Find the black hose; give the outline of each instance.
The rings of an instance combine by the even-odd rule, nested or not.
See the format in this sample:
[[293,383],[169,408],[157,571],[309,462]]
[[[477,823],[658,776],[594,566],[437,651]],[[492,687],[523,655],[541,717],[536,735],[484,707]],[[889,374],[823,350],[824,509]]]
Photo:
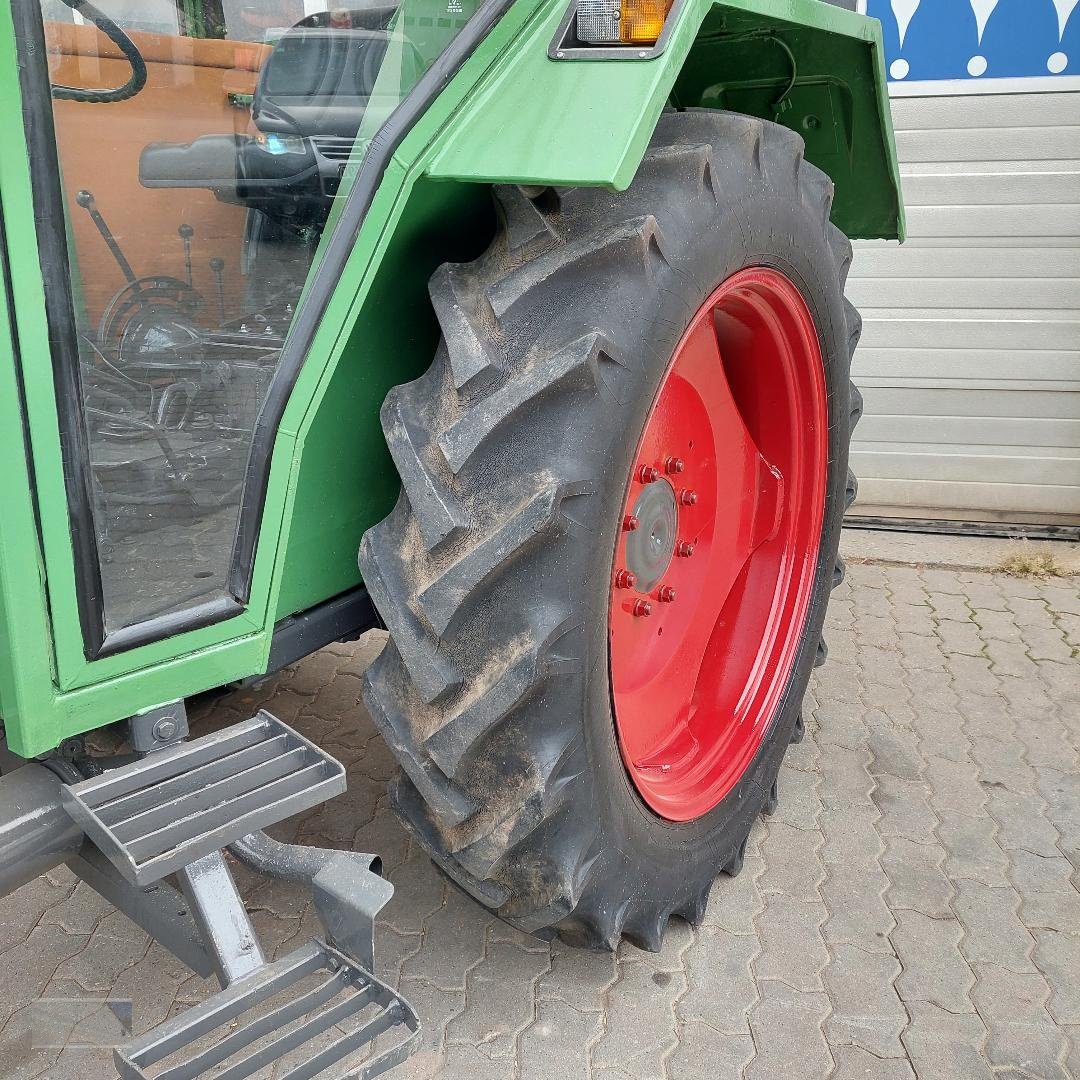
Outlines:
[[87,0],[62,0],[68,7],[84,16],[100,31],[119,48],[131,67],[131,76],[122,86],[110,89],[93,89],[56,85],[52,85],[52,96],[58,99],[94,103],[115,103],[134,97],[143,89],[147,79],[146,65],[136,46],[120,27]]

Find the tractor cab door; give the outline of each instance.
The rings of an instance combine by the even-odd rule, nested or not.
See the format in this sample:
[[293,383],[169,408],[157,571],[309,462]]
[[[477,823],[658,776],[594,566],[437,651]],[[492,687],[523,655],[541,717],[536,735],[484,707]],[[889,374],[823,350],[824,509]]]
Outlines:
[[[48,466],[37,462],[44,539],[55,634],[70,638],[71,627],[57,612],[77,608],[80,649],[58,647],[61,685],[90,679],[84,664],[233,619],[221,637],[250,635],[268,616],[249,614],[253,563],[275,430],[260,421],[272,396],[289,393],[282,369],[283,346],[304,305],[305,289],[350,163],[364,120],[367,139],[423,69],[412,45],[394,37],[395,6],[309,14],[304,0],[256,0],[242,5],[100,2],[100,11],[65,0],[20,0],[13,4],[23,106],[51,359],[52,418],[31,385],[42,372],[27,373],[31,427],[58,425],[65,521],[58,528]],[[72,597],[60,553],[66,545]]]

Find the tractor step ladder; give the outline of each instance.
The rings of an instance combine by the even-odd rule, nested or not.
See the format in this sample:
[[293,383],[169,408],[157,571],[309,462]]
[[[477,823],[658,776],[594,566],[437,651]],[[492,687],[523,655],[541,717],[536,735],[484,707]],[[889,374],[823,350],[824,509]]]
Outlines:
[[[370,1080],[409,1057],[419,1043],[419,1022],[410,1004],[372,975],[374,918],[393,894],[393,886],[378,875],[375,856],[278,843],[260,830],[345,791],[345,774],[341,764],[264,710],[253,718],[191,742],[180,742],[66,788],[61,795],[68,811],[95,847],[72,862],[73,869],[201,974],[216,973],[223,990],[115,1051],[114,1060],[122,1080],[245,1080],[276,1064],[278,1080]],[[223,852],[225,847],[254,870],[308,885],[326,933],[277,961],[266,961]],[[174,874],[179,891],[162,879]],[[379,1053],[370,1052],[381,1035]]]

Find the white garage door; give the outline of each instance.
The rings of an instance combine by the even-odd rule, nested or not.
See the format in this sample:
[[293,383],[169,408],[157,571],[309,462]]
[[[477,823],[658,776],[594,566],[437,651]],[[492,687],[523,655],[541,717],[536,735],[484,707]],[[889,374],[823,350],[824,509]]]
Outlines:
[[866,411],[853,444],[852,465],[860,479],[860,494],[852,515],[1063,524],[1080,524],[1080,92],[894,98],[893,110],[910,233],[906,245],[858,242],[848,294],[864,315],[865,328],[853,375],[865,394]]

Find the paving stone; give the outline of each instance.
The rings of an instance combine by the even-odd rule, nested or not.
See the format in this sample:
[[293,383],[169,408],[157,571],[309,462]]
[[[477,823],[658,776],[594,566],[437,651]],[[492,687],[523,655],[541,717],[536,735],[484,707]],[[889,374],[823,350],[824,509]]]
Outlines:
[[1038,969],[1046,978],[1051,988],[1051,996],[1046,1009],[1060,1025],[1080,1025],[1080,978],[1076,977],[1080,969],[1080,934],[1035,929],[1033,933],[1036,943],[1033,959]]
[[707,1077],[726,1078],[740,1076],[743,1068],[754,1058],[754,1044],[750,1035],[729,1035],[721,1034],[705,1023],[690,1022],[681,1027],[678,1046],[667,1060],[667,1075],[670,1080],[703,1080]]
[[712,927],[704,927],[695,942],[686,953],[686,967],[689,985],[688,993],[677,1007],[677,1015],[686,1021],[700,1020],[723,1035],[749,1034],[748,1013],[759,997],[752,966],[761,949],[756,936],[735,935]]
[[997,824],[988,814],[974,818],[958,813],[942,810],[939,815],[942,822],[936,834],[946,853],[946,872],[954,880],[972,879],[991,886],[1007,886],[1009,882],[1007,876],[1008,860],[996,841]]
[[1019,898],[1011,887],[990,887],[980,881],[960,880],[955,883],[957,892],[952,906],[966,932],[961,948],[969,963],[997,963],[1015,972],[1030,972],[1035,969],[1031,956],[1034,947],[1034,939],[1017,914]]
[[799,901],[815,901],[820,899],[819,887],[827,874],[821,857],[825,839],[816,829],[793,828],[785,823],[774,820],[768,824],[768,834],[760,849],[765,862],[765,871],[758,880],[758,886],[762,893],[779,892]]
[[868,951],[891,953],[893,949],[887,938],[895,925],[895,919],[885,900],[889,879],[879,865],[871,868],[834,866],[820,891],[830,914],[822,929],[823,938],[833,948],[843,944],[853,944]]
[[21,1007],[38,997],[53,977],[60,964],[79,954],[86,948],[89,936],[69,934],[55,924],[45,924],[35,928],[23,942],[6,951],[0,964],[0,1022],[4,1022],[13,1010]]
[[885,774],[877,778],[877,783],[870,796],[880,816],[875,827],[881,837],[902,837],[916,843],[937,843],[935,833],[940,821],[928,802],[932,789],[925,781],[905,781]]
[[23,941],[46,914],[66,900],[75,888],[74,884],[56,885],[45,874],[5,897],[0,897],[0,954]]
[[726,930],[734,934],[755,934],[755,919],[764,908],[765,903],[759,885],[759,880],[765,869],[765,863],[760,854],[746,857],[742,871],[735,879],[721,880],[712,888],[702,924]]
[[869,953],[851,944],[833,948],[833,957],[822,975],[834,1010],[826,1022],[825,1031],[831,1045],[852,1044],[880,1057],[904,1056],[899,1036],[907,1025],[908,1015],[892,983],[900,972],[900,964],[894,956]]
[[870,793],[874,786],[874,781],[867,769],[871,755],[864,749],[852,749],[834,746],[822,761],[823,782],[818,790],[824,807],[830,809],[840,809],[856,806],[871,806],[872,802]]
[[1017,1077],[1037,1077],[1041,1080],[1072,1080],[1065,1071],[1064,1060],[1068,1051],[1068,1043],[1062,1031],[1049,1022],[1037,1025],[1004,1023],[990,1029],[985,1046],[985,1055],[995,1070],[1014,1070]]
[[951,811],[971,817],[979,817],[982,813],[987,797],[980,783],[979,769],[973,762],[959,762],[934,756],[929,759],[924,778],[931,787],[930,804],[937,811]]
[[993,672],[997,674],[1018,677],[1024,677],[1031,674],[1032,658],[1023,640],[1007,641],[988,639],[985,644],[985,654],[990,660]]
[[603,1033],[603,1014],[599,1011],[582,1012],[561,1001],[548,999],[538,1001],[535,1019],[523,1033],[520,1040],[520,1080],[551,1080],[554,1076],[560,1080],[589,1080],[591,1048]]
[[830,1011],[829,999],[822,993],[799,992],[783,982],[765,981],[762,985],[762,999],[751,1013],[750,1023],[757,1054],[745,1071],[746,1080],[776,1080],[783,1077],[823,1077],[828,1075],[834,1062],[821,1027]]
[[677,1042],[674,1003],[686,991],[686,978],[681,974],[669,976],[667,981],[657,981],[652,973],[640,965],[626,964],[620,970],[620,977],[607,993],[607,1021],[603,1037],[594,1045],[592,1061],[595,1068],[622,1068],[629,1076],[645,1078],[663,1078],[665,1058]]
[[867,744],[872,756],[867,770],[876,778],[886,775],[912,781],[921,780],[926,766],[919,747],[919,737],[916,732],[896,727],[895,723],[875,711],[867,718],[871,733]]
[[972,758],[978,764],[980,784],[987,790],[993,785],[998,785],[1020,794],[1033,792],[1036,787],[1036,774],[1024,757],[1024,746],[1011,733],[1002,731],[995,736],[976,736],[972,738]]
[[967,622],[971,616],[971,610],[968,606],[966,596],[966,590],[959,581],[951,581],[950,588],[957,591],[942,592],[931,590],[927,592],[927,601],[938,621],[949,621],[953,620]]
[[947,656],[938,638],[914,633],[903,630],[899,635],[899,645],[901,656],[901,663],[906,670],[920,675],[926,671],[946,671]]
[[395,887],[395,894],[383,915],[394,928],[403,933],[418,932],[423,930],[425,920],[442,906],[448,889],[445,882],[418,844],[413,844],[407,859],[388,875]]
[[[446,1026],[451,1019],[465,1008],[464,993],[441,991],[425,980],[403,979],[400,985],[400,991],[409,1001],[421,1019],[421,1045],[417,1052],[399,1068],[403,1080],[426,1080],[438,1076],[441,1080],[446,1076],[444,1047]],[[389,1074],[394,1080],[398,1080],[397,1072]]]
[[950,652],[949,673],[958,692],[966,690],[976,694],[991,695],[999,690],[999,678],[992,672],[990,660],[984,656],[967,655],[959,652]]
[[957,621],[943,617],[936,622],[936,634],[941,642],[944,650],[952,657],[963,654],[972,657],[983,657],[986,646],[975,623],[970,621]]
[[1080,1026],[1072,1026],[1062,1029],[1069,1042],[1069,1050],[1065,1064],[1066,1073],[1071,1079],[1080,1076]]
[[980,636],[986,641],[1022,642],[1023,631],[1017,624],[1010,611],[991,609],[982,604],[975,604],[974,609],[973,620],[978,627]]
[[1044,1007],[1051,990],[1041,973],[1019,973],[995,963],[973,964],[977,979],[971,994],[972,1000],[982,1019],[992,1027],[1000,1024],[1045,1025],[1051,1021]]
[[981,1051],[986,1034],[982,1021],[974,1014],[956,1014],[927,1001],[912,1001],[908,1003],[911,1023],[902,1037],[919,1080],[992,1080],[993,1074]]
[[919,754],[925,760],[930,756],[943,757],[950,761],[968,761],[971,756],[971,740],[963,725],[963,714],[952,705],[939,704],[916,713],[912,726],[919,740]]
[[829,959],[821,929],[829,914],[822,902],[800,902],[781,894],[772,894],[766,897],[766,908],[756,921],[762,952],[754,959],[753,970],[759,980],[778,979],[797,990],[812,991],[821,988],[820,974]]
[[449,1022],[446,1029],[447,1045],[462,1044],[481,1047],[488,1056],[514,1058],[518,1036],[534,1020],[535,982],[550,966],[548,955],[524,951],[513,944],[499,943],[490,946],[482,961],[469,969],[466,979],[466,1009]]
[[878,867],[883,845],[875,824],[879,816],[876,807],[872,803],[865,805],[848,806],[838,809],[825,809],[819,819],[825,841],[820,853],[820,861],[827,869],[836,866],[870,868]]
[[894,689],[900,691],[905,700],[911,696],[905,685],[906,673],[900,661],[899,649],[884,649],[871,646],[863,646],[859,653],[859,665],[864,691],[864,698],[868,704],[885,708],[887,699],[883,699],[879,696],[883,690]]
[[950,917],[955,888],[943,871],[945,851],[934,843],[917,843],[902,837],[893,837],[888,842],[887,850],[880,860],[891,884],[886,897],[891,910],[914,910],[931,919],[945,919]]
[[911,1064],[903,1057],[883,1058],[852,1045],[831,1045],[832,1054],[835,1060],[835,1070],[830,1076],[830,1080],[916,1080]]
[[1042,795],[1021,793],[1010,790],[1004,783],[997,782],[983,785],[988,795],[986,810],[999,825],[994,841],[1005,851],[1025,850],[1043,857],[1057,857],[1060,853],[1058,845],[1061,836],[1045,815],[1048,808]]
[[1062,857],[1044,858],[1021,849],[1013,853],[1012,879],[1021,895],[1020,918],[1031,929],[1052,929],[1068,933],[1080,933],[1080,895],[1072,879],[1074,869],[1069,861]]
[[801,829],[815,829],[822,806],[817,789],[820,778],[816,773],[792,767],[785,758],[785,765],[781,768],[778,779],[779,802],[773,820]]
[[556,999],[579,1011],[585,1011],[600,1008],[607,992],[618,977],[614,954],[604,952],[586,952],[568,947],[557,941],[552,944],[550,969],[541,975],[538,984],[539,999]]
[[437,1075],[443,1080],[514,1080],[515,1072],[515,1062],[511,1059],[493,1059],[484,1054],[482,1049],[465,1046],[447,1047],[444,1065]]
[[1058,661],[1067,667],[1072,664],[1074,657],[1073,647],[1066,641],[1064,633],[1055,626],[1045,628],[1029,628],[1024,632],[1023,640],[1028,656],[1035,660]]
[[404,978],[423,978],[443,990],[465,990],[467,971],[483,959],[486,929],[492,917],[469,898],[455,889],[449,889],[445,904],[423,922],[423,944],[420,951],[406,959],[401,971]]
[[973,1011],[968,994],[975,980],[958,947],[964,935],[961,925],[954,919],[930,919],[916,911],[896,911],[897,925],[890,938],[903,969],[895,984],[904,1003],[928,1002],[956,1014]]
[[[868,709],[861,700],[845,701],[832,699],[829,702],[823,724],[819,722],[817,737],[819,744],[831,753],[831,748],[837,746],[851,750],[861,747],[866,743],[869,733],[865,720]],[[815,776],[816,781],[820,781],[820,776]]]

